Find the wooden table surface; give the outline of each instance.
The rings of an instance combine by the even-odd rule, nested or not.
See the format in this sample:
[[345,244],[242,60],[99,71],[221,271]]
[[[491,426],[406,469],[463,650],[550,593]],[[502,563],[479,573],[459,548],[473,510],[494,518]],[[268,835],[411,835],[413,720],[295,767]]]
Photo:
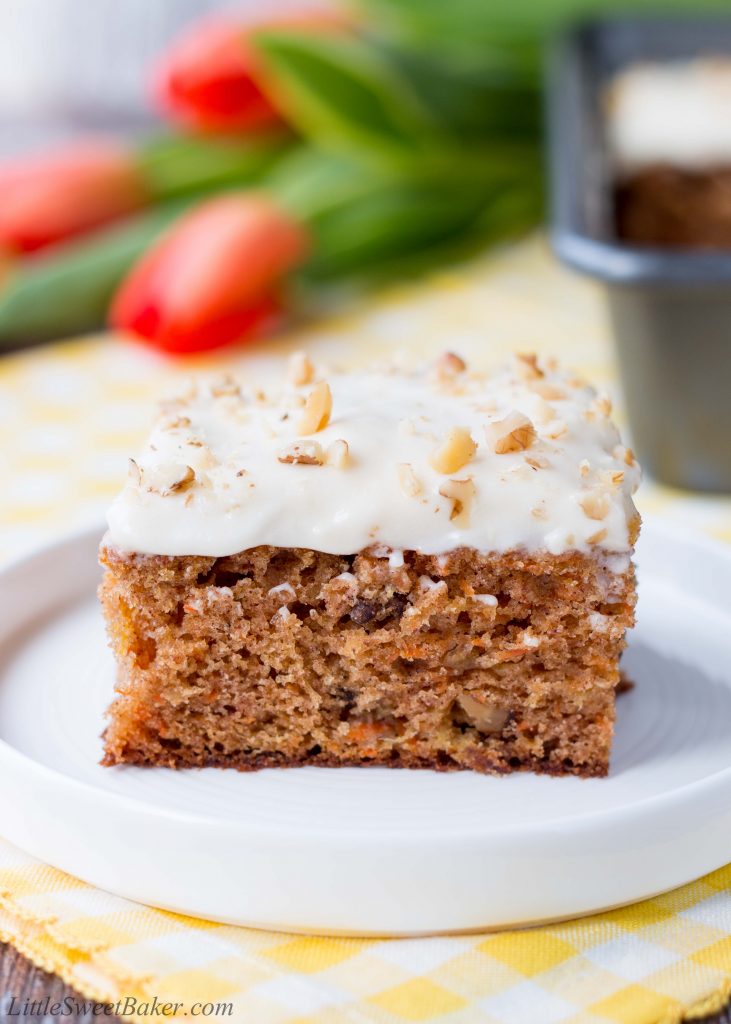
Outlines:
[[[118,1017],[94,1015],[91,1009],[63,1017],[45,1012],[44,1004],[47,998],[49,1007],[69,997],[76,1003],[82,1004],[90,1001],[68,986],[58,977],[38,968],[8,944],[0,943],[0,1024],[16,1024],[21,1021],[31,1024],[51,1024],[55,1019],[93,1024],[103,1021],[113,1024],[123,1024]],[[33,1002],[40,1004],[33,1012],[23,1012]]]
[[[0,943],[0,1024],[16,1024],[20,1020],[32,1024],[50,1024],[57,1019],[94,1024],[102,1020],[111,1024],[123,1024],[119,1017],[92,1015],[90,1011],[77,1013],[73,1016],[60,1017],[44,1016],[43,1003],[48,996],[48,1005],[63,1001],[67,996],[82,1004],[85,998],[66,985],[61,979],[38,968],[8,944]],[[695,1019],[693,1024],[731,1024],[731,1002],[720,1014]],[[22,1016],[26,1000],[40,1002],[41,1006],[35,1013]],[[256,1024],[268,1024],[263,1019]]]

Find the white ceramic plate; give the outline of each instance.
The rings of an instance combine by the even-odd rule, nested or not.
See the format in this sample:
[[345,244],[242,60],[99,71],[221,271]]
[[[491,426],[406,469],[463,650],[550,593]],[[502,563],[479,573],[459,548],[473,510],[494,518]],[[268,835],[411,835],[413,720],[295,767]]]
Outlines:
[[611,775],[603,780],[556,779],[522,774],[502,778],[382,769],[276,769],[247,774],[210,769],[186,771],[98,767],[103,712],[112,691],[113,666],[95,599],[97,533],[86,533],[52,547],[0,573],[0,823],[5,836],[34,855],[109,891],[146,903],[212,919],[277,929],[374,934],[411,934],[499,927],[573,916],[637,900],[684,883],[731,860],[731,552],[647,525],[640,542],[640,618],[625,663],[637,688],[621,697]]

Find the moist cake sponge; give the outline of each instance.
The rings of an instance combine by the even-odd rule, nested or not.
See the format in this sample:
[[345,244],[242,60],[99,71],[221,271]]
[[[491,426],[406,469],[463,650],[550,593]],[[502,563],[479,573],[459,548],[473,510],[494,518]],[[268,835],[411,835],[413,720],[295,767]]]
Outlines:
[[200,383],[164,409],[146,451],[131,465],[130,480],[113,506],[100,556],[105,572],[100,594],[119,673],[106,731],[104,763],[250,769],[282,765],[379,765],[502,772],[524,769],[555,774],[602,775],[608,770],[620,656],[633,616],[635,592],[631,552],[639,522],[631,498],[640,475],[633,456],[619,441],[606,401],[571,376],[526,356],[498,375],[471,374],[457,356],[447,354],[433,368],[417,371],[377,370],[356,374],[318,374],[304,357],[294,356],[289,381],[265,393],[230,380]]

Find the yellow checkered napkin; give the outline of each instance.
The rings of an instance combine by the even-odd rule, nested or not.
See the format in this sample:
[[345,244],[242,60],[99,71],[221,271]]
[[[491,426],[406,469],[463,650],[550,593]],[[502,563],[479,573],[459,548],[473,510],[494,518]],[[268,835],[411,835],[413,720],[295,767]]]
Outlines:
[[[571,923],[503,934],[390,941],[292,936],[212,924],[146,908],[100,891],[41,863],[0,839],[0,935],[93,999],[119,1001],[130,1019],[151,1020],[152,1001],[179,1005],[177,1017],[184,1020],[205,1004],[212,1016],[249,1024],[306,1024],[427,1021],[445,1024],[666,1024],[719,1009],[731,993],[731,866],[670,894],[634,906]],[[182,371],[139,348],[101,339],[60,345],[0,360],[0,559],[15,556],[71,528],[100,520],[149,421],[152,398]],[[555,354],[617,397],[600,293],[551,265],[540,242],[531,242],[430,281],[428,286],[394,291],[350,317],[236,354],[224,354],[203,364],[266,373],[292,347],[306,346],[317,359],[357,364],[402,348],[428,358],[449,346],[477,364],[498,359],[513,349]],[[646,487],[640,509],[731,540],[731,502]],[[79,837],[79,842],[94,842],[92,823]]]
[[303,937],[218,925],[159,911],[112,896],[38,862],[4,841],[0,841],[0,934],[37,963],[59,975],[90,997],[141,1009],[153,1001],[183,1004],[178,1015],[184,1020],[197,1003],[213,1004],[219,1013],[248,1024],[290,1024],[352,1022],[462,1024],[479,1021],[488,1024],[665,1024],[721,1008],[731,991],[731,865],[677,891],[627,908],[561,925],[490,935],[398,940]]

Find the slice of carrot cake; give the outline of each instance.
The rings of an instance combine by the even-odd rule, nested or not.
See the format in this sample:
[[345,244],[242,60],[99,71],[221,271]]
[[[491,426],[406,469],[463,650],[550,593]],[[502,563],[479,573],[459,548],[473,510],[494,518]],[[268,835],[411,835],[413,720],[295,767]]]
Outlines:
[[714,249],[731,249],[731,58],[724,56],[630,64],[613,78],[606,95],[606,122],[608,149],[614,173],[616,225],[620,238],[639,245]]
[[632,500],[640,470],[610,419],[610,403],[578,379],[528,355],[493,376],[470,372],[459,357],[447,353],[432,367],[410,372],[390,368],[347,374],[318,372],[302,354],[293,357],[287,379],[266,390],[230,379],[199,383],[163,409],[146,449],[130,466],[129,480],[111,508],[100,558],[106,571],[100,592],[119,675],[105,736],[105,764],[254,768],[297,765],[377,765],[504,772],[525,769],[556,774],[603,775],[608,770],[620,656],[636,602],[632,550],[640,523]]

